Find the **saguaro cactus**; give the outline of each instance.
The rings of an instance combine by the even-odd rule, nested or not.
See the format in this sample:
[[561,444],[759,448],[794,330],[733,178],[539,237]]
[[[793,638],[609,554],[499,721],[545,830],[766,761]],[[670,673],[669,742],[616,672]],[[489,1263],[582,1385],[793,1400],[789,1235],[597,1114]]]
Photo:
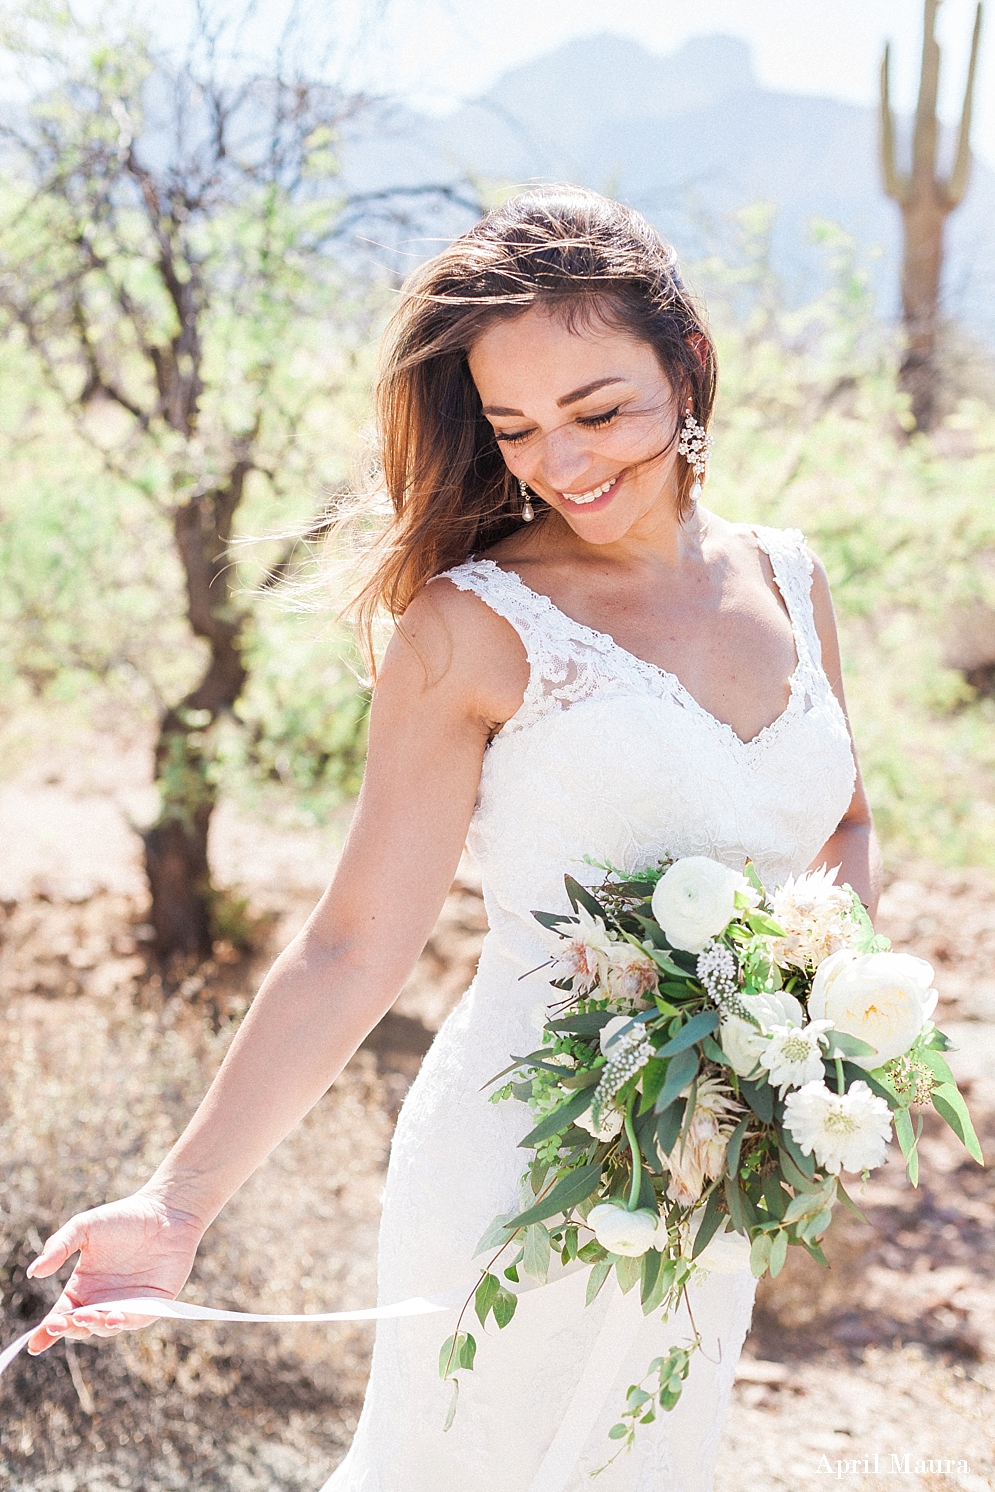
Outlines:
[[963,199],[968,183],[971,163],[970,140],[974,87],[983,5],[977,5],[966,88],[952,169],[945,180],[938,173],[939,122],[936,114],[941,52],[934,33],[940,0],[925,0],[922,61],[913,136],[911,170],[901,171],[897,162],[894,116],[889,95],[890,44],[885,46],[880,79],[880,159],[885,193],[900,206],[903,224],[902,305],[905,346],[900,372],[900,386],[909,394],[916,427],[927,430],[935,425],[938,413],[938,386],[936,351],[945,220]]

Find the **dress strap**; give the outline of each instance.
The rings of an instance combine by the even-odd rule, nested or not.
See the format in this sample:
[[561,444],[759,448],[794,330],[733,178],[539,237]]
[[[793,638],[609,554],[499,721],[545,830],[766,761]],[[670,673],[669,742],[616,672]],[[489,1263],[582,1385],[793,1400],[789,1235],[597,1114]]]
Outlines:
[[760,547],[769,557],[777,586],[784,600],[792,626],[800,662],[821,671],[822,661],[821,642],[816,628],[811,593],[813,565],[804,535],[798,528],[784,529],[755,525],[751,528]]
[[490,609],[509,623],[517,633],[526,651],[530,673],[522,705],[513,717],[517,726],[522,726],[543,712],[542,704],[545,693],[543,674],[548,647],[542,623],[543,599],[524,585],[518,577],[501,569],[493,560],[472,558],[434,578],[450,580],[459,590],[477,595]]

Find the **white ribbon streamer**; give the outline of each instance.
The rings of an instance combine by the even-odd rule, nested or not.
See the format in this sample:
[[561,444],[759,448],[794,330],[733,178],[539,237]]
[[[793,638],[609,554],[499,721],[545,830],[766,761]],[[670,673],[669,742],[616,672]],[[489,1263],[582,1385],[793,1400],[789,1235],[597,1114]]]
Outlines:
[[[80,1310],[113,1310],[146,1317],[201,1321],[229,1321],[241,1323],[290,1323],[311,1324],[346,1321],[379,1320],[420,1315],[452,1309],[462,1304],[466,1297],[466,1291],[453,1291],[427,1297],[415,1297],[391,1305],[349,1311],[297,1314],[268,1314],[221,1310],[158,1297],[140,1297],[90,1303],[76,1308]],[[4,1373],[48,1317],[48,1315],[0,1353],[0,1377]]]

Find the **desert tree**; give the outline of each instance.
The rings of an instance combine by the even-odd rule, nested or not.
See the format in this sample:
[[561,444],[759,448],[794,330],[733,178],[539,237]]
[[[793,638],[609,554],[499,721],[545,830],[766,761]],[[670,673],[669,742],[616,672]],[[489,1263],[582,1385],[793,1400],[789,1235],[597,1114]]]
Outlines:
[[[251,11],[219,18],[199,7],[183,49],[166,50],[134,21],[90,23],[67,7],[30,5],[2,23],[7,62],[18,65],[24,85],[0,123],[9,183],[0,217],[0,310],[10,334],[21,338],[77,430],[116,477],[143,495],[169,525],[185,583],[187,620],[201,644],[203,668],[190,689],[162,710],[155,751],[159,814],[143,836],[158,951],[203,954],[211,948],[213,891],[208,860],[208,830],[218,794],[212,743],[218,723],[229,717],[247,680],[245,641],[251,610],[234,565],[238,513],[252,484],[264,485],[276,502],[315,483],[300,434],[316,399],[327,400],[334,373],[328,345],[370,336],[370,299],[357,269],[356,230],[373,213],[399,214],[404,192],[351,196],[339,185],[340,141],[373,110],[370,98],[326,80],[331,70],[300,10],[293,10],[266,64],[251,61],[238,45]],[[420,205],[433,196],[472,209],[457,187],[420,188]]]
[[940,0],[925,0],[921,68],[913,131],[910,169],[904,171],[898,164],[895,121],[890,96],[890,46],[885,47],[880,73],[880,158],[884,190],[900,207],[903,230],[901,285],[903,330],[905,342],[899,376],[900,387],[909,395],[916,428],[933,429],[939,415],[937,354],[946,217],[962,202],[969,182],[971,162],[970,137],[976,69],[983,7],[977,4],[967,78],[952,168],[946,177],[938,169],[940,130],[937,109],[941,55],[935,31]]

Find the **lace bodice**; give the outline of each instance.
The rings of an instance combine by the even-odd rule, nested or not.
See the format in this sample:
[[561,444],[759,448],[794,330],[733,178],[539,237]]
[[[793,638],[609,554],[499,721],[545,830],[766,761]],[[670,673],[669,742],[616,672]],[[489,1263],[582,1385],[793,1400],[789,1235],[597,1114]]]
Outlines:
[[664,855],[706,854],[738,868],[750,857],[768,885],[805,869],[837,826],[851,799],[855,773],[846,721],[824,672],[811,601],[812,564],[800,531],[755,528],[790,617],[797,655],[787,706],[781,715],[747,743],[700,705],[674,675],[629,653],[610,637],[575,621],[491,560],[472,559],[445,574],[456,587],[476,594],[516,629],[528,656],[530,675],[522,705],[488,746],[468,844],[481,868],[491,924],[508,947],[529,958],[536,942],[530,909],[561,906],[565,870],[592,884],[601,877],[583,864],[585,855],[631,871]]

